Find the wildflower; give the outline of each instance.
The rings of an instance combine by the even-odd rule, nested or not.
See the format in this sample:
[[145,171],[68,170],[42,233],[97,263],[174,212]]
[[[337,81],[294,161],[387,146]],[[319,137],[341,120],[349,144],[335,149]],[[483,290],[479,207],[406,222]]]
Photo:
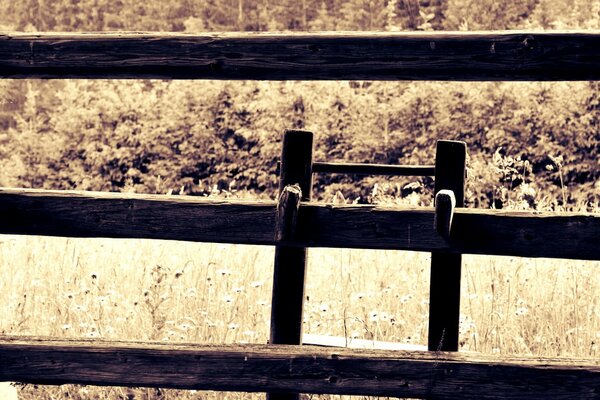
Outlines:
[[356,300],[360,300],[366,297],[367,295],[366,293],[362,292],[355,292],[357,293],[353,293],[352,297]]
[[326,312],[330,309],[329,308],[328,304],[324,303],[321,303],[319,306],[319,310],[322,312]]
[[63,326],[62,324],[62,329],[64,330],[68,330],[72,328],[72,325],[70,324],[64,324]]
[[191,327],[191,325],[184,323],[183,323],[179,325],[179,329],[184,330],[182,331],[186,331],[190,329]]
[[239,324],[231,323],[228,325],[228,329],[231,330],[235,330],[239,328]]
[[377,311],[374,310],[369,313],[369,321],[373,322],[377,322],[379,319],[379,315]]
[[223,298],[223,301],[228,304],[233,302],[233,298],[231,296],[227,295],[226,294]]
[[403,296],[400,300],[400,301],[402,304],[406,303],[412,299],[414,297],[410,294]]
[[87,307],[84,305],[75,305],[75,311],[80,312],[87,312]]
[[260,300],[255,303],[260,306],[264,306],[268,304],[269,303],[265,300]]
[[515,314],[517,316],[522,316],[527,314],[528,312],[528,308],[526,307],[520,307],[516,309]]
[[256,288],[260,287],[264,285],[264,282],[262,281],[254,281],[250,283],[250,286],[254,288]]
[[231,271],[228,269],[220,269],[216,271],[216,273],[222,276],[229,275],[231,275]]
[[234,286],[233,291],[237,293],[241,293],[243,291],[243,287],[235,287]]

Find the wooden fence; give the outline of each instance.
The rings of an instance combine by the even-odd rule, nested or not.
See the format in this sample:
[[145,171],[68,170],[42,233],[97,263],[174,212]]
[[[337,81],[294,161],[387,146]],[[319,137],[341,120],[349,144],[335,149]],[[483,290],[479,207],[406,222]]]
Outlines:
[[[580,213],[535,213],[463,209],[466,149],[463,142],[439,141],[434,165],[408,166],[341,164],[314,161],[312,132],[289,131],[284,135],[280,177],[280,196],[277,202],[218,201],[195,197],[16,189],[0,189],[0,233],[82,237],[138,238],[267,245],[276,245],[270,345],[202,345],[53,339],[49,338],[0,337],[0,379],[43,384],[70,383],[270,392],[271,399],[296,397],[299,392],[429,398],[600,398],[600,362],[596,360],[502,357],[457,353],[461,265],[461,253],[600,260],[600,215]],[[87,78],[254,79],[331,79],[558,80],[600,80],[600,33],[487,33],[246,35],[242,34],[188,35],[117,34],[0,34],[0,76],[19,78]],[[292,346],[301,344],[306,251],[307,247],[332,247],[432,251],[428,352],[336,349]],[[310,202],[313,173],[339,173],[435,176],[436,208],[405,208],[364,205],[333,205]]]

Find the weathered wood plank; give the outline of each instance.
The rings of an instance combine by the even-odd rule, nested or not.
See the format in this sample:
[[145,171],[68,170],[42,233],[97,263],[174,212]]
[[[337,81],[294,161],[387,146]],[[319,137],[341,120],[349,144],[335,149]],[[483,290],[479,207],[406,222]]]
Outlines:
[[[303,247],[295,247],[283,245],[277,245],[275,249],[271,310],[270,331],[270,344],[277,344],[300,345],[302,339],[304,294],[306,270],[307,249]],[[284,135],[281,157],[281,165],[279,186],[281,197],[278,206],[278,218],[286,219],[286,214],[294,221],[288,221],[287,232],[276,232],[276,237],[280,236],[280,243],[295,240],[297,229],[300,200],[309,201],[311,197],[312,189],[313,133],[308,131],[294,130],[287,130]],[[300,396],[296,393],[280,393],[268,392],[266,400],[299,400]],[[281,213],[279,208],[286,191],[290,194],[294,193],[293,187],[297,187],[296,194],[296,200],[283,205],[288,209]]]
[[600,80],[600,32],[509,32],[413,32],[266,34],[246,33],[213,34],[113,33],[73,34],[43,33],[7,33],[0,35],[0,77],[17,78],[144,78],[298,80],[542,80]]
[[73,383],[116,386],[120,385],[209,390],[347,394],[440,399],[597,399],[600,392],[600,364],[599,360],[523,358],[503,358],[476,354],[379,350],[335,349],[308,346],[264,345],[208,345],[57,340],[11,337],[0,338],[0,382],[5,380],[43,384]]
[[402,176],[430,176],[435,174],[435,167],[428,165],[419,166],[405,165],[390,165],[376,164],[354,163],[340,163],[314,162],[312,171],[316,173],[335,173],[348,174],[371,175]]
[[[431,259],[428,344],[428,350],[458,351],[459,345],[459,324],[460,310],[462,257],[460,253],[440,252],[432,252]],[[436,202],[444,199],[439,196],[447,191],[451,191],[456,207],[463,207],[466,181],[466,160],[467,154],[466,143],[461,141],[439,140],[436,145],[435,167],[436,171],[434,193]],[[444,240],[451,239],[451,234],[447,237],[441,236]],[[440,204],[436,203],[434,207],[439,208]]]
[[[298,216],[297,240],[288,244],[296,246],[440,251],[480,254],[600,260],[600,214],[572,213],[542,213],[514,212],[499,210],[455,209],[451,238],[446,241],[434,231],[434,208],[398,208],[364,205],[347,205],[337,206],[314,203],[301,203]],[[143,238],[206,242],[275,245],[274,235],[276,202],[217,201],[199,197],[119,194],[114,193],[54,191],[0,188],[0,233],[78,237]]]

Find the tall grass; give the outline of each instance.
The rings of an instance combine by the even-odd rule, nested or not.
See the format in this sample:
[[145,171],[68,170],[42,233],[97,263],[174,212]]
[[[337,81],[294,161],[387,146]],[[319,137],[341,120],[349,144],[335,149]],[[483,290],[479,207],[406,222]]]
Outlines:
[[[106,339],[180,341],[206,343],[266,343],[268,336],[273,249],[269,247],[141,240],[75,239],[0,235],[0,314],[0,333],[12,335],[48,335],[62,337],[93,337]],[[600,276],[597,272],[600,262],[593,262],[477,256],[464,256],[460,335],[460,351],[545,356],[600,357]],[[304,321],[304,332],[366,339],[425,344],[427,335],[430,255],[426,253],[339,249],[310,249],[309,254]],[[28,385],[20,391],[24,399],[147,399],[243,398],[257,395],[189,391],[90,387],[70,385],[57,387]]]

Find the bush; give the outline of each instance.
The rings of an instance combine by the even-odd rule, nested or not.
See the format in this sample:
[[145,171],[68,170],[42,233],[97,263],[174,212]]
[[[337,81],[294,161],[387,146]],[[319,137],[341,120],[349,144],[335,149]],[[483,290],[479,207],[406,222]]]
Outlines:
[[[31,187],[157,193],[175,192],[200,195],[235,187],[274,197],[277,186],[276,170],[282,133],[286,128],[307,129],[315,132],[315,160],[405,164],[433,164],[436,139],[455,139],[467,142],[470,157],[467,204],[480,207],[499,206],[509,199],[500,195],[501,188],[513,190],[524,184],[536,191],[537,196],[557,203],[598,202],[595,186],[600,173],[595,156],[600,139],[599,126],[600,104],[598,83],[560,83],[306,82],[114,81],[31,81],[26,88],[24,101],[0,142],[8,182]],[[317,198],[329,198],[339,190],[347,198],[369,201],[374,184],[384,182],[376,178],[323,175],[316,178]],[[388,189],[400,194],[421,193],[424,204],[431,200],[432,179],[394,178]],[[520,176],[513,179],[501,170],[506,167],[516,169]]]

